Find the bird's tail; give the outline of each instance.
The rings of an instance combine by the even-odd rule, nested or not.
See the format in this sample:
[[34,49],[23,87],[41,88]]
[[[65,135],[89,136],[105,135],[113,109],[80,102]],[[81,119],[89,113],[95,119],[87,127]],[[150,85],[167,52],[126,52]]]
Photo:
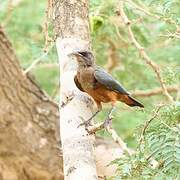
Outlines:
[[143,108],[144,108],[144,105],[143,105],[139,102],[129,95],[124,95],[122,98],[122,95],[120,100],[124,102],[129,106],[134,107],[132,106],[137,106]]
[[126,105],[133,106],[137,106],[143,108],[144,108],[144,105],[143,105],[139,102],[130,96],[128,96],[129,100],[129,103]]

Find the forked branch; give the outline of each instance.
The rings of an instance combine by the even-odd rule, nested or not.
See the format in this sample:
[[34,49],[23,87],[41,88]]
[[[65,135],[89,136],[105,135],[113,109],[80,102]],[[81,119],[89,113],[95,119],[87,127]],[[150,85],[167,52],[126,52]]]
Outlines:
[[125,1],[121,0],[119,2],[119,9],[117,13],[119,17],[120,16],[128,30],[129,39],[131,40],[133,44],[139,52],[139,53],[142,58],[146,63],[148,65],[152,68],[156,75],[159,81],[163,92],[167,98],[170,102],[174,102],[172,96],[169,94],[165,85],[162,77],[160,71],[160,67],[154,62],[153,62],[147,54],[143,47],[142,47],[136,39],[131,27],[131,22],[126,15],[123,8],[124,6],[124,2]]

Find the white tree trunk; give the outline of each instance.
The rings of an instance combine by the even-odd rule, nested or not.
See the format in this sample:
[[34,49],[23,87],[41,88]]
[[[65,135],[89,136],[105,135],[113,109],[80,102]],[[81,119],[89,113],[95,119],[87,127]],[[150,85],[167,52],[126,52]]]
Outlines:
[[60,83],[61,87],[60,98],[60,102],[61,106],[60,111],[60,130],[64,164],[64,176],[66,180],[93,180],[97,179],[97,175],[96,170],[93,143],[93,138],[89,136],[84,127],[84,126],[77,127],[83,121],[82,119],[86,120],[92,116],[92,101],[86,94],[79,91],[76,87],[74,83],[74,76],[76,72],[76,63],[75,59],[71,59],[68,55],[74,51],[81,50],[85,50],[89,49],[89,37],[88,14],[88,0],[72,0],[70,1],[54,0],[53,4],[54,10],[54,19],[55,31],[58,37],[56,43],[58,54],[60,66]]

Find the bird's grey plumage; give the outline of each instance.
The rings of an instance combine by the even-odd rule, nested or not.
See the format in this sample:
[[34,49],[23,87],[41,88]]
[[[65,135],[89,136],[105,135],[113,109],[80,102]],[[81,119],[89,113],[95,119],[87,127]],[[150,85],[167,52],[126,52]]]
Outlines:
[[129,95],[129,93],[121,86],[123,85],[119,85],[121,84],[117,81],[109,74],[102,69],[98,67],[96,67],[94,73],[95,78],[98,82],[106,87],[106,88],[119,93]]

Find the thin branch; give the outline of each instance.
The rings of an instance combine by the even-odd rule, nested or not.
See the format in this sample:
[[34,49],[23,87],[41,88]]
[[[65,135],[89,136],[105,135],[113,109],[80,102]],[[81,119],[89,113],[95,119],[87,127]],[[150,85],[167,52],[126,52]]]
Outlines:
[[176,33],[171,33],[164,35],[160,35],[161,37],[165,37],[173,39],[174,38],[179,39],[180,41],[180,33],[174,32]]
[[162,124],[168,128],[170,130],[178,134],[180,133],[179,130],[169,126],[168,124],[162,121],[161,120],[161,124]]
[[[58,63],[41,63],[37,65],[41,68],[47,68],[51,69],[52,68],[56,69],[60,66],[59,65]],[[36,67],[37,67],[37,66],[36,65]]]
[[[136,96],[147,97],[157,95],[164,93],[163,92],[162,88],[158,87],[159,88],[156,88],[144,91],[142,90],[137,90],[131,93],[133,95],[131,96]],[[174,85],[172,86],[167,86],[166,88],[169,93],[176,92],[180,91],[179,90],[179,89],[178,85]]]
[[117,14],[121,17],[125,25],[127,26],[129,37],[132,42],[138,51],[139,51],[140,55],[142,58],[146,63],[147,64],[153,69],[159,81],[162,88],[163,92],[170,102],[174,102],[173,99],[168,92],[166,87],[164,83],[160,73],[160,69],[158,65],[152,61],[145,51],[144,49],[145,48],[141,46],[136,39],[133,32],[131,28],[131,22],[126,15],[123,9],[124,2],[125,1],[121,0],[119,2],[119,10]]
[[124,45],[124,47],[127,47],[128,46],[128,42],[127,42],[125,38],[124,40],[124,38],[119,31],[119,29],[117,25],[117,24],[112,22],[115,28],[116,33],[118,37]]
[[9,22],[11,20],[12,14],[12,13],[17,6],[23,1],[21,0],[8,0],[7,5],[6,12],[6,16],[3,21],[2,24],[2,26],[6,26]]
[[[94,125],[87,128],[87,131],[91,134],[96,132],[100,130],[105,128],[109,134],[110,134],[112,138],[120,147],[125,153],[126,151],[128,155],[132,155],[133,152],[128,148],[126,144],[118,135],[116,131],[112,128],[111,123],[110,123],[106,125],[105,126],[104,122],[100,123],[98,123]],[[112,116],[111,119],[112,121]]]
[[87,131],[91,134],[93,134],[100,130],[104,129],[104,122],[100,122],[102,123],[97,123],[92,126],[89,126],[87,129]]
[[153,115],[150,119],[146,121],[142,130],[141,135],[139,140],[139,144],[143,143],[145,139],[145,134],[146,130],[151,122],[158,116],[159,110],[165,105],[162,105],[158,106],[158,107],[155,111]]
[[161,18],[157,15],[152,13],[144,7],[142,7],[139,5],[130,0],[127,0],[128,4],[129,3],[133,6],[138,10],[143,12],[145,14],[155,18],[159,20]]
[[122,150],[128,153],[128,155],[132,155],[132,151],[128,148],[125,142],[121,139],[113,128],[112,128],[109,124],[106,128],[108,132],[112,137],[113,140],[119,145]]
[[50,48],[39,57],[37,59],[33,60],[32,64],[26,69],[24,70],[23,74],[25,75],[26,74],[34,68],[42,59],[46,57],[52,48],[53,48],[54,44],[50,46]]
[[158,20],[162,20],[167,23],[172,24],[176,26],[176,29],[180,28],[179,27],[176,22],[176,21],[170,18],[164,18],[160,16],[159,16],[156,14],[154,14],[151,12],[149,10],[146,6],[143,6],[143,7],[138,4],[137,4],[131,0],[126,0],[127,2],[133,6],[138,10],[143,12],[145,14],[149,16],[153,17]]

